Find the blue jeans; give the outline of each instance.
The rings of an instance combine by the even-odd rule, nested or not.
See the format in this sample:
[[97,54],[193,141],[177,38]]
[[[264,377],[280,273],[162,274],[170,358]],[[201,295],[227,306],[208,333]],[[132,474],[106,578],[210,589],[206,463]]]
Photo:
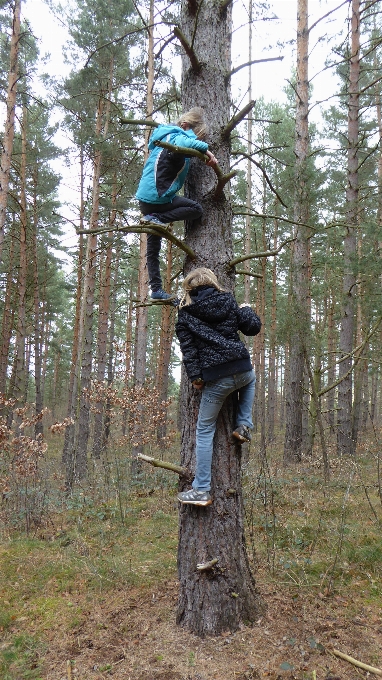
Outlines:
[[213,442],[218,415],[227,396],[238,389],[239,397],[236,418],[236,426],[245,425],[252,429],[252,408],[254,399],[256,378],[254,370],[243,372],[212,381],[207,381],[204,386],[199,411],[196,432],[196,467],[195,478],[192,485],[194,489],[201,491],[209,491],[211,487],[211,468],[213,448]]

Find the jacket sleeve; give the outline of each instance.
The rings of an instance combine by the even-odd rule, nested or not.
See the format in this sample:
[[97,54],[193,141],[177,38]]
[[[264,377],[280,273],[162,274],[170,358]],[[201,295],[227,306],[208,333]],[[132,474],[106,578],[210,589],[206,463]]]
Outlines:
[[199,377],[202,377],[202,374],[198,350],[196,346],[194,337],[187,325],[183,322],[181,318],[178,318],[175,329],[176,334],[180,343],[180,347],[183,357],[183,361],[186,371],[188,377],[191,381]]
[[195,137],[190,137],[179,132],[175,137],[171,143],[177,146],[181,146],[183,147],[195,149],[203,153],[205,153],[208,149],[208,144],[202,141]]
[[258,315],[248,306],[244,307],[239,307],[236,302],[237,307],[236,311],[238,322],[238,327],[241,332],[246,335],[251,336],[257,335],[260,331],[262,326],[261,321]]

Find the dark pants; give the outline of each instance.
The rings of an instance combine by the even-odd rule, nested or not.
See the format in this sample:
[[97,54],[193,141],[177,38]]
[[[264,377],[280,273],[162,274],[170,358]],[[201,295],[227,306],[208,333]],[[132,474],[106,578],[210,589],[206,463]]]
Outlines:
[[[201,217],[202,213],[202,208],[199,203],[187,198],[175,196],[172,202],[161,204],[152,204],[139,201],[140,208],[143,215],[152,215],[165,224],[176,221],[185,220],[193,221]],[[159,256],[161,245],[161,238],[152,234],[148,234],[147,239],[147,262],[149,278],[149,285],[153,291],[162,288],[162,283],[160,271]]]

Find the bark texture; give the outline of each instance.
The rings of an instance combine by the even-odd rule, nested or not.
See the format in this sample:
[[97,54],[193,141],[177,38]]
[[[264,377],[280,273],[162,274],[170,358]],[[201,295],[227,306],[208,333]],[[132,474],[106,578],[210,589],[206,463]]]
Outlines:
[[309,214],[308,209],[306,167],[309,147],[308,116],[309,93],[308,66],[309,33],[308,28],[308,0],[298,0],[297,33],[297,67],[295,152],[296,158],[294,212],[295,228],[295,240],[292,250],[291,274],[292,278],[291,305],[291,320],[290,355],[288,375],[289,379],[286,388],[286,420],[284,454],[284,463],[288,464],[301,460],[304,363],[304,354],[303,349],[306,344],[309,318],[308,301],[308,271],[309,255],[306,228],[301,225],[307,223]]
[[352,0],[351,36],[351,51],[349,63],[348,129],[348,181],[346,197],[347,203],[347,216],[346,235],[344,241],[344,259],[343,302],[339,346],[340,358],[343,359],[339,365],[339,378],[343,378],[338,387],[338,408],[337,449],[339,455],[352,455],[354,451],[352,435],[352,385],[353,379],[350,370],[352,362],[351,352],[353,348],[355,317],[356,278],[355,274],[356,240],[356,230],[358,222],[358,198],[359,188],[358,165],[359,127],[359,88],[360,66],[360,0]]
[[[200,636],[236,630],[242,622],[256,621],[263,608],[248,561],[244,537],[240,468],[241,454],[240,447],[232,443],[234,397],[226,401],[217,421],[212,468],[212,490],[213,504],[205,509],[182,505],[180,512],[178,563],[180,587],[177,622]],[[203,106],[210,129],[208,142],[223,171],[229,170],[230,140],[221,133],[230,118],[230,98],[229,81],[226,77],[230,70],[231,10],[229,6],[221,13],[215,2],[208,0],[200,4],[196,16],[187,2],[182,5],[182,32],[195,54],[200,68],[194,71],[189,58],[185,53],[183,60],[182,100],[184,112],[194,106]],[[186,241],[196,254],[196,261],[185,260],[185,274],[195,267],[205,266],[213,270],[223,285],[229,290],[233,290],[233,277],[228,273],[227,264],[232,257],[232,210],[227,189],[218,199],[214,200],[215,173],[209,168],[194,160],[185,189],[186,195],[202,204],[204,212],[200,220],[186,225]],[[195,430],[200,396],[184,377],[182,383],[182,437],[181,456],[182,466],[195,469]],[[206,571],[198,571],[196,565],[213,559],[219,560],[214,567]],[[181,490],[187,486],[181,483]]]

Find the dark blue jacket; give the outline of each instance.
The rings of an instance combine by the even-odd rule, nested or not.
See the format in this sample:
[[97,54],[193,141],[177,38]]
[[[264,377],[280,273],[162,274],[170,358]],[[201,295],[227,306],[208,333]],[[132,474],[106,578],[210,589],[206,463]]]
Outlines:
[[248,350],[238,335],[238,330],[247,335],[257,335],[261,328],[261,321],[255,312],[249,307],[239,307],[233,295],[228,292],[221,292],[212,287],[200,286],[191,291],[190,296],[194,303],[180,308],[175,330],[180,343],[185,368],[190,381],[202,376],[203,380],[214,380],[233,374],[251,370],[252,366]]
[[163,148],[154,146],[156,141],[163,141],[179,146],[195,149],[203,153],[208,150],[208,144],[198,139],[192,130],[185,130],[174,125],[160,125],[154,131],[150,139],[149,146],[150,154],[145,164],[136,195],[137,199],[146,203],[160,204],[171,202],[175,195],[182,188],[189,169],[190,159],[180,154],[176,154]]

